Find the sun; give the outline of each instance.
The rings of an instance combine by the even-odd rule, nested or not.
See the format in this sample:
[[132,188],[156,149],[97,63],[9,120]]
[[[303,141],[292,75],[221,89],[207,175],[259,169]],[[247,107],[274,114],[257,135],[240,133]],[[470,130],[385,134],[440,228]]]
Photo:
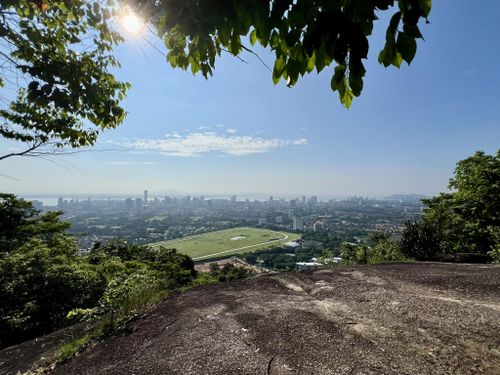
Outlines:
[[121,17],[121,22],[123,26],[126,30],[132,34],[138,34],[142,31],[144,27],[144,21],[131,11],[128,11],[126,14]]

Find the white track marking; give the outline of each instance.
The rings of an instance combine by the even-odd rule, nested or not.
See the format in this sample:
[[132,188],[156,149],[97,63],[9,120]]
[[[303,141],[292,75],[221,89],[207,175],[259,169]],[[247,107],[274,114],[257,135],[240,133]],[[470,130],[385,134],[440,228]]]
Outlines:
[[252,245],[249,245],[235,249],[227,250],[222,252],[216,253],[211,254],[195,258],[191,258],[194,260],[199,260],[212,257],[223,254],[240,251],[241,250],[254,247],[259,246],[263,244],[270,244],[279,241],[287,240],[288,239],[288,235],[284,234],[284,238],[278,239],[272,241],[268,241]]

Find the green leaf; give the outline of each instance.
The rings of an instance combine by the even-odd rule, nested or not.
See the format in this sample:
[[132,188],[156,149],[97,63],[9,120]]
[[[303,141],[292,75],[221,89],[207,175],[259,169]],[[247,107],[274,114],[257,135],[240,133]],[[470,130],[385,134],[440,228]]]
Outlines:
[[229,51],[234,55],[236,56],[237,55],[241,52],[241,41],[239,36],[235,34],[233,34],[230,41]]
[[423,37],[417,25],[408,24],[408,23],[403,26],[403,28],[404,32],[410,36],[414,38],[423,38]]
[[334,75],[332,76],[331,83],[331,89],[334,91],[341,91],[343,87],[342,87],[345,76],[346,69],[345,65],[340,64],[335,67]]
[[284,57],[279,57],[275,62],[273,72],[273,80],[274,84],[278,83],[285,69],[286,65],[286,61]]
[[419,6],[421,13],[422,16],[426,18],[427,18],[430,13],[432,6],[432,0],[419,0]]
[[280,42],[279,34],[274,30],[273,30],[272,34],[271,32],[270,44],[272,48],[275,48]]
[[409,64],[410,64],[416,54],[417,46],[415,39],[403,32],[399,32],[397,40],[397,49],[401,54],[403,59]]
[[396,56],[397,52],[396,45],[395,36],[390,27],[386,31],[386,43],[378,58],[379,63],[383,64],[385,68],[392,64]]
[[400,68],[401,65],[403,60],[402,54],[400,52],[396,52],[396,53],[393,59],[392,64],[393,65],[398,68]]
[[314,71],[316,56],[314,51],[312,55],[312,56],[307,59],[307,69],[306,69],[309,74],[313,69]]
[[350,89],[346,89],[346,90],[342,96],[341,97],[341,101],[344,106],[348,109],[349,109],[352,104],[353,96],[353,94],[351,90]]
[[257,40],[257,33],[255,29],[253,29],[250,35],[250,42],[252,46],[254,46]]
[[353,92],[354,96],[360,96],[363,86],[363,78],[366,72],[366,70],[363,65],[361,61],[357,61],[352,59],[349,62],[349,85]]
[[327,64],[327,58],[324,45],[323,42],[320,47],[316,52],[315,64],[318,73],[322,71],[323,69]]
[[401,11],[400,11],[396,13],[392,16],[388,29],[389,30],[390,30],[392,34],[396,34],[395,33],[397,30],[399,23],[401,19],[401,15],[402,15]]

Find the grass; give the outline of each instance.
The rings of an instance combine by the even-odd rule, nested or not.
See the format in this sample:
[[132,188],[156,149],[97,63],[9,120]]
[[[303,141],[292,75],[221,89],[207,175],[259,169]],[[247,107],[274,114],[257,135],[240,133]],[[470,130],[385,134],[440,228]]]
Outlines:
[[95,332],[89,333],[65,343],[57,350],[54,356],[56,363],[63,363],[74,356],[79,352],[86,348],[89,343],[95,339],[102,336],[102,332],[96,330]]
[[148,245],[153,247],[160,246],[168,248],[176,248],[178,252],[186,254],[196,260],[202,260],[245,253],[280,246],[287,242],[293,241],[299,238],[299,234],[293,233],[247,227],[239,227],[201,234],[173,240],[153,243]]

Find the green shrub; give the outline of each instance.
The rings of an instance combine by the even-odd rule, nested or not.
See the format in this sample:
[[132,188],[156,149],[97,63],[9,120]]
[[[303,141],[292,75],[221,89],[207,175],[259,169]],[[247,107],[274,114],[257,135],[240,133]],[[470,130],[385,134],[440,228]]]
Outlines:
[[400,249],[403,254],[411,258],[418,260],[434,260],[437,253],[442,252],[443,248],[443,236],[439,226],[432,222],[423,220],[419,222],[406,222],[405,227],[400,242]]

